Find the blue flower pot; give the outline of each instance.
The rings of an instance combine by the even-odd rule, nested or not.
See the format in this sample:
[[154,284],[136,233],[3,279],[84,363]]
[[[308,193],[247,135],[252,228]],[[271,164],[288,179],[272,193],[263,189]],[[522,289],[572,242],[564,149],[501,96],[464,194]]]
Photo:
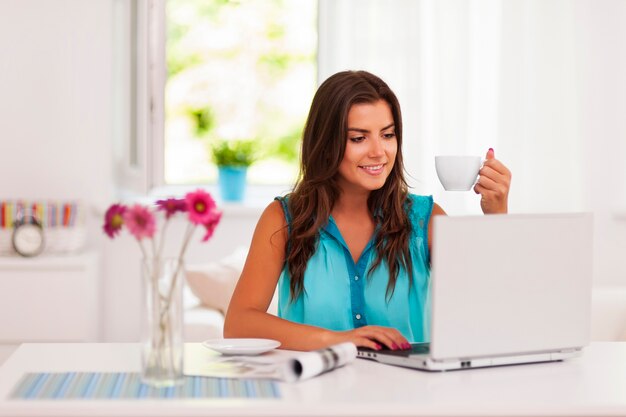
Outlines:
[[247,167],[222,166],[218,168],[218,174],[219,178],[218,181],[222,200],[234,202],[243,201],[246,183]]

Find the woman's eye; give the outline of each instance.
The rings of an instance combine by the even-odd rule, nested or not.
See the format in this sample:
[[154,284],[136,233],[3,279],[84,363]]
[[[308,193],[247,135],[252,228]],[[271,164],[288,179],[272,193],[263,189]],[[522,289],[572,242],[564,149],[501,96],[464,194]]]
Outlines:
[[350,141],[357,143],[359,143],[366,139],[365,138],[364,136],[359,136],[357,137],[352,137],[351,136]]
[[393,133],[386,133],[382,136],[386,139],[391,139],[395,137],[395,132],[391,132]]

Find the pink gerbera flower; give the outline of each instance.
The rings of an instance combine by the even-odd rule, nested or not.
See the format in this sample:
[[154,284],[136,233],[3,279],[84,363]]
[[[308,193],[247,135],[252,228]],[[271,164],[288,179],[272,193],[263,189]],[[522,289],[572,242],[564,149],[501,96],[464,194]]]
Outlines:
[[154,216],[148,208],[142,205],[136,204],[126,210],[123,217],[126,225],[129,231],[137,240],[141,240],[143,238],[152,238],[156,230],[156,224]]
[[216,227],[221,219],[222,212],[215,209],[211,211],[209,218],[203,225],[205,228],[206,233],[202,240],[204,242],[211,238],[213,234]]
[[155,201],[158,209],[158,210],[165,211],[166,219],[168,219],[177,212],[184,212],[187,210],[187,206],[185,200],[183,199],[167,198],[169,199]]
[[120,232],[123,225],[124,221],[123,217],[126,210],[126,206],[119,204],[112,204],[108,209],[105,214],[105,219],[103,227],[104,232],[112,239]]
[[211,195],[203,190],[200,189],[186,194],[185,198],[189,219],[193,224],[204,224],[211,221],[214,216],[213,212],[216,208],[216,204]]

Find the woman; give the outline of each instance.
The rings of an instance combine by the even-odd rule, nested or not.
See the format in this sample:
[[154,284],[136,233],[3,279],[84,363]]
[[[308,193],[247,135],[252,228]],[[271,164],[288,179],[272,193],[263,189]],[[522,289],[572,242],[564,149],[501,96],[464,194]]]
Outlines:
[[[433,215],[446,214],[430,197],[409,194],[405,179],[402,152],[402,123],[399,103],[395,95],[381,79],[365,71],[348,71],[335,74],[325,81],[316,92],[304,130],[301,161],[301,175],[292,193],[271,203],[265,210],[256,227],[247,259],[227,312],[224,337],[258,337],[279,340],[284,349],[311,350],[346,341],[378,350],[385,346],[391,349],[408,349],[411,342],[428,341],[430,258]],[[506,213],[511,174],[495,157],[490,149],[474,190],[482,195],[481,206],[484,213]],[[278,284],[279,298],[278,318],[266,312]]]

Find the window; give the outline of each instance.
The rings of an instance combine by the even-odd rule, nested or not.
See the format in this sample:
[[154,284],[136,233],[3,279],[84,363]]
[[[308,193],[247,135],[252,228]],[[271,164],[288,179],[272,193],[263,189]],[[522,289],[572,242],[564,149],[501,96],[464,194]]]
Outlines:
[[230,1],[226,0],[163,0],[153,2],[151,8],[157,8],[148,14],[155,27],[147,29],[157,44],[151,59],[156,75],[161,74],[161,80],[151,85],[163,90],[154,92],[151,107],[156,116],[151,121],[156,162],[153,171],[155,185],[203,184],[216,182],[217,170],[210,157],[209,146],[217,140],[253,140],[256,145],[258,161],[249,168],[248,182],[254,184],[282,184],[296,180],[301,132],[316,85],[317,25],[317,2],[309,0]]

